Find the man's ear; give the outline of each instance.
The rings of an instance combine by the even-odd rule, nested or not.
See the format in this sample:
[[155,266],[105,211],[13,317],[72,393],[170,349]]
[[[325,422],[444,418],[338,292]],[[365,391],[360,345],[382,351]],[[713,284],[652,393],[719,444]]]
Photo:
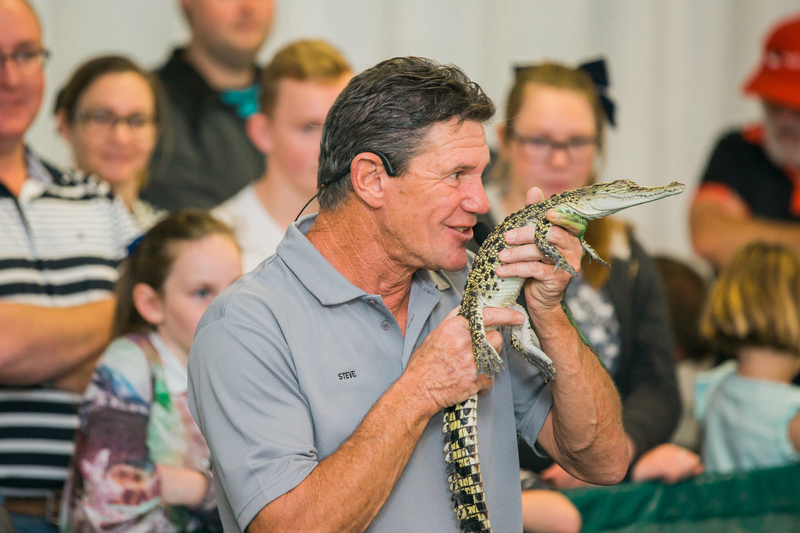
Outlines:
[[57,129],[59,133],[70,145],[74,145],[73,139],[72,130],[70,125],[67,119],[65,110],[62,109],[57,112],[55,117],[56,121]]
[[273,145],[272,140],[271,121],[263,112],[257,112],[247,118],[245,125],[248,138],[258,150],[264,154],[270,154]]
[[132,296],[134,306],[141,316],[149,323],[157,327],[163,320],[163,312],[161,300],[159,294],[149,285],[145,283],[139,283],[134,286]]
[[363,152],[355,156],[350,167],[350,176],[354,192],[366,203],[372,207],[377,208],[382,206],[385,201],[385,197],[387,181],[394,178],[388,176],[381,160],[377,155],[369,152]]

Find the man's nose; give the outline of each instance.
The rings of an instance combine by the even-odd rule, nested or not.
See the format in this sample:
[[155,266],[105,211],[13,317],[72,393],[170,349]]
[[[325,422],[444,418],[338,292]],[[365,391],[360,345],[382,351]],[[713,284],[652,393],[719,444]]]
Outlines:
[[11,87],[19,85],[22,79],[22,76],[19,67],[16,62],[7,57],[3,57],[0,66],[0,84]]
[[481,178],[479,176],[470,180],[465,193],[465,198],[462,204],[465,211],[477,214],[484,214],[488,212],[490,206],[488,197],[483,187]]

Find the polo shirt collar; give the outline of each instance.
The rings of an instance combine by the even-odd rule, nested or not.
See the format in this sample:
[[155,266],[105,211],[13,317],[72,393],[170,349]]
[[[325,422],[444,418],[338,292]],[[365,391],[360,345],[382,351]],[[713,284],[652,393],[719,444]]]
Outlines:
[[25,152],[25,156],[28,178],[28,179],[33,180],[43,188],[41,189],[46,189],[54,184],[53,177],[39,158],[35,156],[31,150],[26,147]]
[[[330,306],[340,304],[370,295],[354,285],[333,267],[305,236],[318,214],[311,214],[290,225],[283,239],[277,248],[276,253],[301,282],[323,305]],[[435,272],[420,270],[415,273],[413,283],[427,293],[432,294],[437,290],[441,291],[449,287],[448,281],[441,275]]]
[[[25,204],[33,199],[41,197],[48,189],[52,188],[55,183],[53,173],[48,168],[26,145],[24,154],[27,174],[25,182],[23,184],[16,201],[20,203]],[[13,196],[4,186],[2,196]]]

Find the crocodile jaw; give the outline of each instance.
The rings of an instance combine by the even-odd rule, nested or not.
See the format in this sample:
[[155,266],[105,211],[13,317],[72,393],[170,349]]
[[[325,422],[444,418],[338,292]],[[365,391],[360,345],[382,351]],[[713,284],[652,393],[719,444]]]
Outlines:
[[558,210],[570,212],[589,220],[600,218],[617,212],[623,209],[681,193],[685,189],[685,185],[677,182],[673,182],[666,186],[654,187],[646,187],[640,186],[628,180],[618,180],[613,182],[591,185],[572,191],[567,191],[558,196],[562,199],[556,207]]

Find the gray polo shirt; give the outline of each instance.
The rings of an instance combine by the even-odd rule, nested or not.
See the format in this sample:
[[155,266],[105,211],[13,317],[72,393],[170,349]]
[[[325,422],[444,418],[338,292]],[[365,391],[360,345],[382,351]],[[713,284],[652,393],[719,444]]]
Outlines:
[[[458,306],[468,270],[455,273],[417,271],[412,284],[405,338],[381,297],[362,292],[334,269],[304,236],[314,220],[313,214],[290,227],[274,255],[235,283],[211,304],[199,324],[189,359],[189,406],[211,449],[219,511],[226,531],[242,531],[264,506],[301,483],[320,461],[335,452],[352,434],[372,406],[401,375],[414,351],[451,310]],[[507,366],[490,391],[478,401],[478,424],[480,459],[491,523],[497,533],[522,531],[520,484],[516,432],[533,444],[552,404],[551,391],[537,372],[515,353],[508,360],[506,348],[501,354]],[[392,493],[369,527],[369,532],[459,532],[446,478],[441,415],[436,415],[430,421]]]

